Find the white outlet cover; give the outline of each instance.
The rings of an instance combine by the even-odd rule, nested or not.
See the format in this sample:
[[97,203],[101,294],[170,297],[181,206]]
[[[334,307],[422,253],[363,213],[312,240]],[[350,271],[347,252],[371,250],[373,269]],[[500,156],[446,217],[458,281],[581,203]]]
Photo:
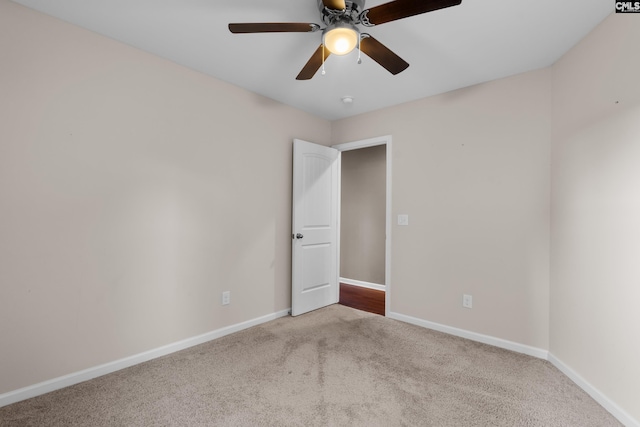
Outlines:
[[464,294],[463,297],[463,307],[468,308],[472,308],[472,298],[474,298],[470,295]]
[[408,226],[409,224],[409,218],[408,214],[400,214],[398,215],[398,219],[397,221],[399,226]]

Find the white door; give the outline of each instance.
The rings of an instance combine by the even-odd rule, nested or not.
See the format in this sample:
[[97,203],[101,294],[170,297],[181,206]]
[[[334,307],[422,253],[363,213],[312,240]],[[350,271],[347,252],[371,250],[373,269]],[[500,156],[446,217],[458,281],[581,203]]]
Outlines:
[[296,316],[338,302],[338,166],[339,150],[295,139],[294,142],[293,177],[292,252],[292,315]]

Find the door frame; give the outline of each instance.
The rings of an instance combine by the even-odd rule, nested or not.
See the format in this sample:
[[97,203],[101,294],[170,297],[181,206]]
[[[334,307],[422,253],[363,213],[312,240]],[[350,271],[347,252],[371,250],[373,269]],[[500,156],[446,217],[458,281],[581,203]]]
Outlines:
[[[391,255],[392,233],[391,219],[392,217],[392,135],[383,136],[334,145],[331,147],[336,149],[340,152],[372,147],[382,145],[386,145],[386,196],[385,229],[386,236],[385,243],[385,315],[388,317],[391,311],[390,307],[391,281]],[[341,154],[338,158],[338,180],[339,184],[338,191],[338,242],[340,242],[341,234],[341,183],[342,175]],[[338,282],[340,275],[340,245],[339,243],[337,248],[338,254]]]

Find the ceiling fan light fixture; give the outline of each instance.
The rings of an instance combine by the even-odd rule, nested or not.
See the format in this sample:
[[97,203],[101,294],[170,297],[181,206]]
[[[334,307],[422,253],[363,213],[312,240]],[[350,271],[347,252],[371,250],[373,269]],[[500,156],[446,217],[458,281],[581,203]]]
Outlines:
[[349,53],[357,46],[360,35],[358,30],[353,24],[342,22],[336,22],[325,29],[323,33],[323,44],[332,54],[339,55],[345,55]]

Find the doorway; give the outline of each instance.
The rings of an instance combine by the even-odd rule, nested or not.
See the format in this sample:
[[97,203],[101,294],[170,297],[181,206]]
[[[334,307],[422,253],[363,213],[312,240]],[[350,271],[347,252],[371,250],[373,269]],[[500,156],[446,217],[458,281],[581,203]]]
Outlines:
[[346,305],[383,315],[390,311],[390,276],[391,232],[391,136],[380,137],[332,146],[342,152],[339,169],[340,177],[340,202],[339,250],[340,302]]

